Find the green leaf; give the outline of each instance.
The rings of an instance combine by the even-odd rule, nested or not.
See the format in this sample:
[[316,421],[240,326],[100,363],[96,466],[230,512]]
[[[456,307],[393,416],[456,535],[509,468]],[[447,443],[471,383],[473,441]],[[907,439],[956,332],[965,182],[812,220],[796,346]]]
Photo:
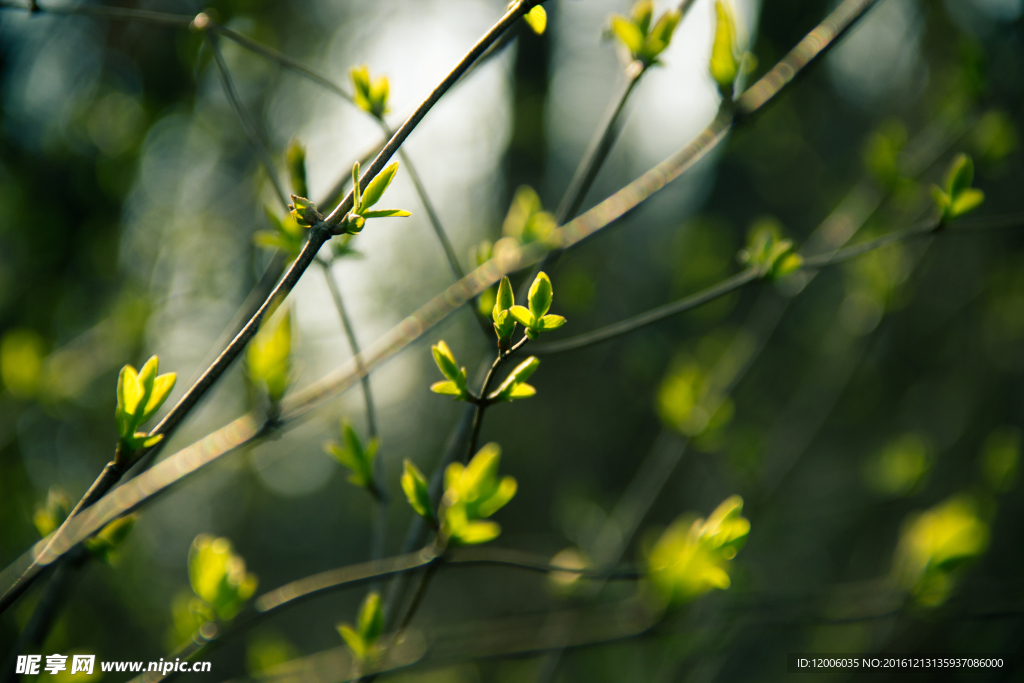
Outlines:
[[339,624],[336,628],[341,636],[352,652],[354,658],[358,661],[364,661],[369,653],[369,649],[363,639],[356,630],[347,624]]
[[477,514],[481,517],[489,517],[500,509],[510,501],[515,495],[517,491],[517,483],[516,479],[510,476],[505,476],[501,480],[497,488],[492,495],[480,502],[476,509]]
[[738,72],[735,21],[730,6],[721,0],[716,0],[715,6],[716,14],[716,27],[709,67],[712,76],[722,91],[730,94]]
[[[488,398],[494,400],[504,401],[533,396],[536,392],[532,386],[520,384],[531,376],[539,366],[540,361],[535,356],[531,356],[519,364],[506,378],[502,383]],[[528,387],[516,393],[517,386]]]
[[565,325],[567,321],[563,316],[557,315],[552,315],[544,315],[538,322],[539,329],[546,331],[556,330]]
[[394,162],[382,170],[367,186],[363,193],[361,201],[356,204],[357,208],[357,212],[365,216],[365,211],[377,203],[380,199],[392,181],[399,168],[399,162]]
[[352,170],[353,200],[353,206],[356,207],[355,213],[359,213],[359,209],[362,205],[362,192],[360,184],[360,165],[358,161],[355,161]]
[[466,385],[465,368],[459,368],[451,351],[445,342],[442,340],[432,347],[432,351],[435,362],[443,375],[449,380],[453,382],[460,391],[464,391]]
[[305,197],[309,195],[307,184],[306,165],[306,152],[304,147],[296,140],[292,140],[286,149],[285,155],[286,163],[288,169],[292,190],[296,195]]
[[543,34],[547,25],[547,15],[543,6],[537,5],[530,10],[524,17],[525,20],[534,32],[539,35]]
[[675,30],[681,18],[681,15],[678,10],[668,10],[659,18],[654,27],[649,33],[647,42],[655,41],[660,47],[657,53],[649,56],[654,57],[668,47],[670,43]]
[[501,530],[500,525],[495,522],[487,520],[478,520],[469,522],[459,527],[457,531],[452,535],[452,539],[459,544],[464,545],[472,545],[486,543],[500,536]]
[[176,373],[166,373],[155,378],[150,396],[140,420],[139,424],[145,423],[157,412],[171,392],[176,382]]
[[361,488],[372,491],[374,484],[372,463],[378,446],[378,440],[372,439],[366,449],[348,420],[342,422],[341,427],[342,444],[330,443],[325,445],[326,452],[333,456],[343,465],[351,471],[348,481]]
[[438,394],[455,396],[456,398],[460,398],[464,397],[465,392],[461,389],[452,381],[441,381],[435,383],[430,386],[431,391]]
[[508,401],[523,399],[532,397],[536,395],[536,389],[531,385],[523,383],[516,383],[507,394],[507,399]]
[[952,201],[948,194],[936,185],[932,185],[931,192],[934,202],[944,217],[946,216]]
[[85,541],[85,546],[95,557],[109,564],[113,562],[113,554],[123,543],[134,526],[135,520],[135,515],[128,515],[114,520],[103,527],[101,531],[91,538]]
[[284,395],[291,381],[291,357],[292,335],[291,312],[289,308],[281,315],[277,317],[276,323],[271,321],[272,315],[265,318],[259,331],[250,343],[246,355],[248,376],[256,385],[264,387],[272,403],[277,403]]
[[544,272],[540,272],[535,279],[530,288],[528,296],[529,311],[535,319],[539,319],[547,313],[551,306],[553,295],[553,289],[549,278]]
[[349,73],[356,93],[366,99],[369,99],[370,87],[370,76],[368,67],[366,64],[350,69]]
[[632,22],[620,16],[613,16],[611,20],[611,28],[614,33],[627,48],[634,57],[640,53],[643,47],[644,39],[644,35],[640,28]]
[[360,215],[365,219],[394,217],[406,217],[411,216],[410,212],[404,210],[394,209],[386,209],[388,210],[368,211],[364,212]]
[[408,459],[404,459],[404,469],[401,481],[402,488],[410,505],[416,513],[429,522],[434,522],[435,518],[432,508],[427,480],[419,469]]
[[630,18],[632,22],[641,32],[645,37],[648,33],[653,16],[654,4],[653,0],[642,0],[634,5]]
[[529,309],[520,305],[515,305],[509,309],[509,313],[514,319],[525,327],[529,328],[535,326],[536,321]]
[[207,534],[201,534],[193,542],[188,554],[188,571],[190,583],[195,594],[215,611],[219,620],[227,621],[234,617],[245,603],[255,592],[258,582],[256,576],[247,572],[244,560],[241,556],[234,553],[230,541],[225,538],[217,538]]
[[946,186],[946,190],[949,196],[955,199],[964,190],[971,187],[973,181],[974,171],[973,161],[970,156],[962,153],[954,158],[947,173]]
[[129,438],[133,436],[137,425],[135,414],[143,398],[144,390],[139,380],[137,371],[130,365],[125,365],[119,373],[117,389],[117,405],[115,414],[119,437],[124,438]]
[[511,308],[514,304],[514,294],[508,277],[504,276],[500,281],[492,314],[492,319],[497,323],[499,319],[499,314]]
[[961,191],[953,202],[949,209],[951,219],[960,216],[972,210],[983,203],[985,197],[983,191],[973,188],[968,188]]
[[364,642],[371,648],[383,631],[383,614],[380,594],[376,591],[371,591],[363,602],[358,615],[358,631]]

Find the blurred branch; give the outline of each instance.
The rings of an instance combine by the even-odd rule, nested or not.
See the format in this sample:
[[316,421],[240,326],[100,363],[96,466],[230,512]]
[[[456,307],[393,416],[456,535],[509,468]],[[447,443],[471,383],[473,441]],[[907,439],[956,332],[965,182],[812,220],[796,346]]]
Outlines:
[[44,5],[36,0],[30,3],[18,3],[7,0],[0,0],[0,9],[12,9],[56,15],[76,15],[97,16],[110,19],[126,21],[140,21],[146,23],[176,27],[187,27],[192,21],[194,17],[139,9],[88,5],[58,6]]
[[283,210],[287,211],[289,203],[282,184],[268,151],[261,138],[259,127],[246,110],[239,97],[229,70],[217,43],[217,38],[214,32],[206,31],[206,38],[214,58],[225,94],[247,137],[251,147],[261,162]]
[[[384,471],[381,442],[377,424],[376,410],[371,387],[369,373],[364,373],[361,380],[369,439],[377,441],[377,449],[374,461],[374,479],[371,489],[376,500],[373,538],[371,546],[371,559],[376,560],[383,557],[387,528],[387,511],[388,501],[387,488],[384,481]],[[336,280],[331,269],[331,262],[317,258],[318,262],[321,267],[354,358],[361,358],[361,352],[354,328],[348,315]]]
[[230,624],[205,623],[190,640],[170,656],[190,660],[231,636],[245,632],[267,619],[311,599],[346,589],[377,582],[384,578],[404,574],[424,568],[496,567],[547,574],[558,572],[577,575],[581,578],[626,581],[637,581],[643,576],[640,572],[630,569],[597,570],[556,565],[537,555],[503,548],[452,548],[444,556],[438,556],[432,545],[415,552],[327,571],[294,581],[262,595]]

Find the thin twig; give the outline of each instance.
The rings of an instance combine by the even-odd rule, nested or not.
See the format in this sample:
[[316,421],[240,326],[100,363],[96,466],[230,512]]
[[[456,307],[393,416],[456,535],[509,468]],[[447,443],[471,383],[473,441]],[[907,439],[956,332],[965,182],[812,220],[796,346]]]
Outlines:
[[[376,501],[371,548],[371,559],[376,560],[383,557],[386,542],[388,498],[387,489],[385,481],[382,448],[369,374],[367,371],[362,377],[361,383],[369,438],[377,441],[377,448],[374,460],[374,480],[371,484],[372,492]],[[322,270],[354,358],[361,363],[361,351],[355,331],[346,309],[336,280],[331,269],[331,262],[317,258]]]
[[6,0],[0,0],[0,9],[22,10],[31,12],[58,15],[80,15],[97,16],[115,20],[130,21],[138,21],[146,23],[176,27],[187,27],[193,20],[192,16],[181,15],[137,9],[88,5],[55,6],[43,5],[36,0],[28,4],[17,3]]
[[245,133],[253,150],[260,160],[269,179],[282,208],[286,209],[289,203],[281,182],[268,151],[261,138],[258,126],[243,105],[235,87],[229,70],[217,43],[217,38],[214,32],[207,30],[206,35],[208,44],[214,57],[225,94]]

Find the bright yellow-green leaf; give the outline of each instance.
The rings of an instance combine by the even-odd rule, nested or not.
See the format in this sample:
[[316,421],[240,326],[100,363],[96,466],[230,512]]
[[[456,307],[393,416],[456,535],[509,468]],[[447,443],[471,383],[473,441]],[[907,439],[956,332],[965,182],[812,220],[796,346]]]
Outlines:
[[217,538],[207,534],[202,534],[195,539],[189,552],[188,569],[190,583],[196,595],[211,608],[221,620],[229,620],[235,616],[244,604],[254,593],[258,582],[256,576],[247,572],[244,559],[234,553],[230,541],[225,538]]
[[515,305],[508,309],[510,314],[514,319],[525,327],[535,327],[536,321],[534,317],[526,307],[519,305]]
[[247,368],[250,379],[256,384],[265,388],[271,401],[276,404],[283,397],[291,381],[291,367],[292,333],[291,312],[289,308],[282,314],[265,318],[259,331],[250,343],[247,352]]
[[543,34],[547,25],[547,15],[543,6],[537,5],[530,10],[524,17],[525,20],[534,32],[539,35]]
[[423,474],[409,459],[405,459],[403,475],[401,479],[402,488],[410,505],[416,513],[429,521],[434,519],[428,484]]
[[736,35],[735,21],[731,7],[725,0],[716,0],[715,6],[716,16],[716,28],[709,67],[712,76],[723,91],[731,92],[732,87],[738,73]]
[[394,162],[386,167],[371,180],[362,195],[361,201],[358,205],[357,212],[365,216],[365,211],[377,203],[397,173],[399,166],[399,162]]
[[613,16],[611,20],[611,28],[614,33],[626,47],[634,57],[642,51],[645,36],[638,26],[631,21],[621,16]]
[[530,288],[528,296],[529,310],[536,320],[547,314],[550,308],[553,297],[553,289],[549,278],[544,272],[540,272],[535,279]]
[[982,554],[988,548],[989,526],[981,519],[973,501],[965,496],[955,496],[924,512],[913,515],[905,523],[895,557],[894,572],[897,581],[923,605],[934,606],[945,602],[954,586],[956,570],[966,562]]

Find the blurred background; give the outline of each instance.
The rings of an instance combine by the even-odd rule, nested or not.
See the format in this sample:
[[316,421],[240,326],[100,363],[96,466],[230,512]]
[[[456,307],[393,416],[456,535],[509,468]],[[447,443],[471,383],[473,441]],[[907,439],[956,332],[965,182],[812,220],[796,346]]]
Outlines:
[[[1002,654],[1002,671],[941,673],[952,680],[1021,680],[1024,513],[1017,474],[1024,410],[1024,239],[1011,230],[899,243],[824,272],[752,287],[614,341],[544,359],[536,376],[537,398],[488,410],[481,441],[503,445],[502,472],[518,478],[519,495],[494,518],[504,527],[496,545],[552,556],[569,547],[591,557],[619,547],[623,562],[641,561],[650,539],[684,512],[705,516],[730,494],[743,496],[751,537],[734,563],[733,586],[678,609],[638,638],[551,655],[474,659],[470,650],[390,677],[410,681],[671,681],[782,680],[787,652],[913,652]],[[4,7],[0,19],[0,562],[7,566],[40,538],[32,517],[55,485],[76,502],[113,453],[116,373],[159,353],[161,370],[179,373],[172,403],[210,362],[235,314],[273,256],[252,241],[267,225],[263,207],[282,213],[200,35],[187,29],[79,15],[59,16]],[[866,238],[908,226],[930,213],[930,189],[959,151],[972,154],[986,200],[978,216],[1021,212],[1022,0],[882,0],[827,58],[690,172],[617,224],[565,255],[551,271],[555,312],[570,320],[551,340],[588,331],[697,291],[734,273],[750,227],[770,220],[799,245],[813,234]],[[186,639],[171,605],[190,589],[186,564],[190,544],[200,532],[227,537],[259,580],[259,593],[304,576],[368,559],[373,505],[323,449],[344,417],[365,435],[364,401],[356,386],[282,435],[226,457],[144,510],[111,564],[89,562],[78,575],[41,652],[90,652],[105,660],[157,660]],[[615,43],[602,37],[612,13],[628,14],[626,0],[551,0],[542,37],[520,22],[515,40],[442,99],[405,144],[466,270],[482,240],[496,241],[516,189],[529,184],[553,212],[623,75]],[[303,62],[350,90],[347,70],[362,63],[389,77],[395,128],[506,9],[500,0],[217,1],[211,12],[224,25]],[[494,356],[469,310],[462,310],[372,374],[390,504],[386,555],[399,553],[412,515],[397,484],[405,457],[431,473],[464,407],[427,391],[440,378],[428,348],[443,338],[470,372]],[[707,68],[714,26],[713,2],[696,0],[667,50],[630,97],[620,136],[584,204],[587,209],[681,147],[712,120],[719,98]],[[310,195],[322,199],[382,133],[365,113],[271,61],[220,40],[235,87],[283,176],[285,148],[293,138],[306,146]],[[340,260],[332,267],[362,345],[370,344],[454,280],[407,173],[400,170],[384,204],[412,211],[410,219],[375,221],[351,243],[364,256]],[[477,567],[438,574],[413,625],[442,633],[481,620],[624,599],[636,589],[620,583],[581,597],[555,591],[541,575]],[[308,602],[211,653],[214,680],[244,677],[272,664],[343,645],[334,624],[352,620],[366,591],[355,589]],[[294,387],[302,388],[349,360],[351,352],[322,273],[314,267],[294,290]],[[925,510],[938,525],[966,525],[975,544],[937,594],[893,602],[897,557]],[[735,4],[740,38],[757,58],[752,83],[837,4],[821,0],[746,0]],[[243,414],[254,402],[238,363],[172,438],[164,457]],[[27,622],[40,593],[38,587],[0,618],[4,654]],[[209,7],[191,0],[140,0],[122,5],[190,16]],[[635,530],[614,511],[627,490],[641,507]]]

